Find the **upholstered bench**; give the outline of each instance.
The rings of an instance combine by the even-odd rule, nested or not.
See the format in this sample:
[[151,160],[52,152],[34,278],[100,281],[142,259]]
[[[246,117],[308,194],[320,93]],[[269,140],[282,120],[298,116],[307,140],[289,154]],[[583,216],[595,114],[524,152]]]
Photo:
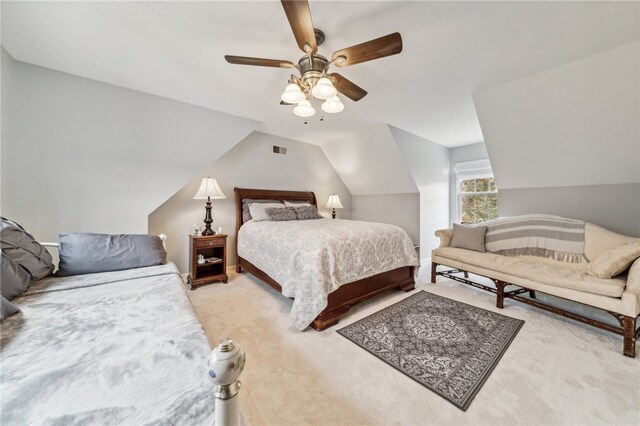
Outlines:
[[[584,261],[574,263],[535,256],[511,256],[452,247],[453,229],[437,230],[436,234],[440,239],[440,246],[432,252],[432,269],[431,282],[435,283],[438,274],[497,294],[497,307],[502,308],[506,297],[622,335],[624,339],[624,356],[635,357],[637,339],[640,329],[636,329],[636,321],[640,311],[640,259],[635,260],[626,271],[610,278],[600,278],[587,272],[595,262],[612,255],[622,246],[631,244],[626,250],[640,245],[640,239],[621,235],[587,222],[584,226]],[[544,293],[604,310],[615,317],[621,323],[619,327],[543,303],[535,298],[535,291]],[[495,283],[495,288],[468,279],[469,272],[489,278]],[[441,264],[455,269],[445,271],[436,269]],[[531,297],[523,297],[528,291]],[[518,287],[508,291],[509,286]]]

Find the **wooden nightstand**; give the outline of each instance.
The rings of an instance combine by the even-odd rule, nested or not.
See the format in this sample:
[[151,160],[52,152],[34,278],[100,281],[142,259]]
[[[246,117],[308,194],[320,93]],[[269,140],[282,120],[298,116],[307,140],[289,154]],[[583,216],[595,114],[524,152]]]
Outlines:
[[[227,235],[220,234],[209,236],[189,236],[190,240],[190,251],[189,255],[190,261],[190,273],[188,277],[188,284],[190,284],[192,290],[202,285],[218,281],[225,283],[229,282],[226,272],[226,247]],[[198,255],[204,256],[205,263],[197,264]]]

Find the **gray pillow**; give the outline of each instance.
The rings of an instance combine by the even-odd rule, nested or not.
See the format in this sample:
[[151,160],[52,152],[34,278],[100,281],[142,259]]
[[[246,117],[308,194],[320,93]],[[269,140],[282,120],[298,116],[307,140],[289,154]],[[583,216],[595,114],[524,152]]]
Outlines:
[[18,312],[19,312],[19,308],[18,308],[10,302],[4,297],[0,295],[0,320],[3,320],[8,317]]
[[243,223],[245,223],[252,219],[249,208],[249,204],[256,203],[282,203],[278,200],[272,199],[244,199],[242,205]]
[[166,253],[161,240],[158,236],[125,234],[121,235],[95,234],[91,233],[61,233],[59,236],[60,244],[58,249],[60,261],[56,276],[67,276],[130,269],[164,264],[166,260]]
[[320,217],[317,210],[317,206],[313,205],[308,206],[294,207],[295,213],[298,220],[308,220],[319,219]]
[[468,226],[453,224],[453,234],[451,242],[451,247],[461,248],[481,252],[486,252],[485,243],[485,235],[487,230],[487,226]]
[[4,253],[27,271],[33,280],[38,280],[50,275],[54,269],[53,259],[50,253],[19,225],[14,222],[0,217],[0,247]]
[[265,208],[265,212],[270,221],[293,221],[297,220],[296,214],[294,208],[290,207],[278,208],[275,207]]
[[3,251],[0,251],[1,263],[0,292],[3,298],[10,300],[22,294],[29,286],[31,282],[31,277],[29,273]]

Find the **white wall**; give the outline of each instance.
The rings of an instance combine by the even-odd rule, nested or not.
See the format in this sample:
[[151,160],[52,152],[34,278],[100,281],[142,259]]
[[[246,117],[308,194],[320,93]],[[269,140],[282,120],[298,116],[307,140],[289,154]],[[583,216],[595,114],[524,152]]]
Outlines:
[[438,246],[438,240],[433,233],[438,229],[447,228],[449,224],[449,149],[420,137],[389,125],[391,132],[414,181],[420,192],[420,243],[422,261],[429,258],[432,250]]
[[[456,164],[463,162],[486,159],[489,157],[484,143],[477,143],[469,145],[451,148],[450,151],[450,168],[449,172],[450,178],[450,190],[449,194],[450,200],[450,205],[449,209],[450,213],[450,225],[454,223],[458,222],[457,176],[456,178],[455,168]],[[500,188],[499,183],[497,183],[499,190]]]
[[386,223],[398,226],[405,230],[416,246],[420,244],[420,193],[410,194],[388,194],[366,195],[352,195],[352,219],[357,220]]
[[532,188],[499,190],[499,211],[502,216],[508,216],[540,212],[578,219],[597,224],[610,230],[621,234],[640,238],[640,184],[585,185],[566,187]]
[[15,67],[15,62],[4,48],[0,48],[0,92],[1,104],[0,108],[1,122],[0,168],[0,211],[4,211],[2,205],[4,198],[4,194],[9,193],[10,183],[10,176],[9,172],[11,161],[11,156],[10,152],[11,146],[11,138],[13,103],[14,71]]
[[[13,82],[12,138],[8,141],[3,140],[3,171],[2,214],[15,219],[41,239],[54,241],[61,232],[146,233],[149,213],[253,130],[258,124],[249,120],[16,61]],[[5,178],[11,185],[4,187]]]
[[[234,187],[282,190],[313,191],[316,195],[320,213],[330,218],[330,210],[324,208],[330,195],[335,192],[339,197],[345,209],[338,210],[338,218],[351,218],[351,195],[319,146],[265,134],[255,131],[216,161],[195,173],[194,177],[186,185],[149,215],[149,229],[151,233],[164,233],[168,235],[168,256],[184,274],[188,272],[188,235],[191,225],[195,223],[202,225],[205,213],[205,201],[193,199],[203,177],[209,176],[216,179],[227,198],[213,201],[213,227],[223,227],[223,233],[228,234],[228,265],[236,264],[235,247],[235,228],[236,224]],[[288,147],[287,156],[272,155],[271,151],[273,144]]]
[[548,213],[580,218],[620,232],[640,236],[640,205],[637,194],[640,190],[640,41],[635,41],[568,64],[474,94],[474,100],[499,190],[499,215],[527,213]]

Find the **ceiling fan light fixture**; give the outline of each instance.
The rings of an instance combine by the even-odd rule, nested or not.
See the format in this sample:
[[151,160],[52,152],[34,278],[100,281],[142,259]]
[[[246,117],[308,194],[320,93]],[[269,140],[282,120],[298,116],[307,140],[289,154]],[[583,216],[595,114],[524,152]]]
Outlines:
[[285,90],[281,96],[281,100],[286,103],[292,104],[296,104],[303,101],[306,97],[297,84],[292,83],[288,84]]
[[323,103],[321,107],[324,112],[331,113],[338,113],[344,110],[344,105],[337,96],[333,96],[328,99]]
[[308,100],[303,100],[303,101],[298,103],[298,104],[294,109],[294,114],[300,117],[307,118],[312,116],[315,114],[315,110],[311,104]]
[[319,79],[312,89],[312,94],[315,98],[325,100],[337,95],[337,90],[329,79],[325,77]]

